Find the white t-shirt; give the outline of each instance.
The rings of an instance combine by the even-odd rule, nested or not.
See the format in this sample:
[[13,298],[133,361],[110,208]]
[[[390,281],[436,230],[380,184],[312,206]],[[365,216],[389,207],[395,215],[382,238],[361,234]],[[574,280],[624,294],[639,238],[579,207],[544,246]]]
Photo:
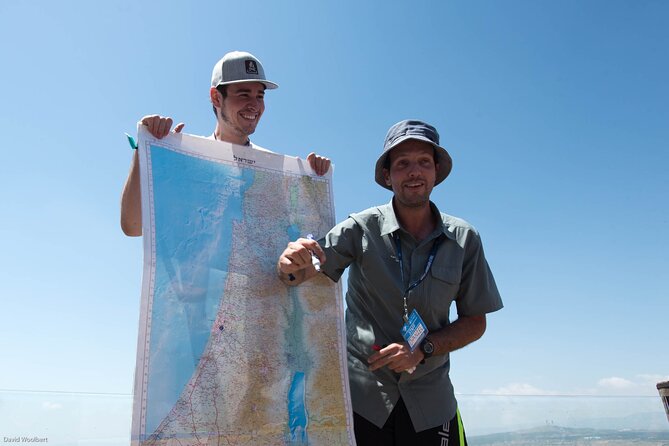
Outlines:
[[[260,146],[256,145],[249,140],[249,144],[248,144],[251,148],[267,152],[272,153],[276,153],[272,151],[264,148]],[[218,141],[214,134],[212,133],[211,135],[207,137],[207,139],[214,140]]]

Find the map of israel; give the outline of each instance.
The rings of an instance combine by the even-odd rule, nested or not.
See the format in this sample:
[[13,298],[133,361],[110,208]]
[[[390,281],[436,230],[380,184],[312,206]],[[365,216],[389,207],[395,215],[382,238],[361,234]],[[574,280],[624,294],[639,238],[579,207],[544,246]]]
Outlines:
[[172,134],[158,141],[140,126],[139,140],[144,246],[144,264],[133,410],[132,445],[354,445],[346,365],[341,288],[323,275],[299,287],[287,287],[276,278],[276,261],[288,242],[311,233],[318,240],[335,224],[331,172],[322,177],[316,176],[304,160],[184,134]]

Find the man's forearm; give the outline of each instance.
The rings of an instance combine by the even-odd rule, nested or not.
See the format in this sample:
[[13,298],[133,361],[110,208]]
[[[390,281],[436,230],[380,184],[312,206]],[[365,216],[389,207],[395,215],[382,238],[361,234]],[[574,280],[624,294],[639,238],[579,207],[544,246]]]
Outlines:
[[484,333],[486,329],[486,315],[479,315],[475,316],[464,316],[460,317],[455,321],[442,329],[427,335],[435,346],[435,355],[443,355],[459,349],[479,339]]
[[130,171],[122,192],[121,203],[121,226],[124,233],[129,236],[142,236],[142,230],[141,200],[140,179],[140,171],[137,151],[135,151]]

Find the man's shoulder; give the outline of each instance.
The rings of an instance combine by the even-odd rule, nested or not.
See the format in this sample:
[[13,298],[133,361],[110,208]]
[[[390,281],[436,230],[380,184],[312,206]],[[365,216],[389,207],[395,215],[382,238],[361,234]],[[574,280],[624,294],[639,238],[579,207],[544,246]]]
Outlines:
[[351,216],[355,216],[364,217],[376,215],[382,215],[383,213],[383,208],[387,205],[382,205],[378,206],[373,206],[363,210],[350,214]]
[[474,226],[467,221],[459,217],[454,216],[441,212],[440,211],[440,215],[443,223],[448,226],[468,230],[475,230]]
[[442,220],[444,231],[450,233],[456,239],[467,240],[468,234],[473,233],[477,238],[479,235],[478,230],[469,222],[461,218],[440,212],[440,215]]
[[372,220],[382,220],[389,213],[387,212],[392,212],[392,206],[387,204],[383,205],[374,206],[370,207],[361,211],[349,214],[349,217],[357,221],[362,222]]
[[378,233],[382,235],[391,233],[397,230],[399,226],[393,211],[392,204],[374,206],[356,213],[350,214],[348,220],[348,224],[358,226],[364,231],[374,233]]

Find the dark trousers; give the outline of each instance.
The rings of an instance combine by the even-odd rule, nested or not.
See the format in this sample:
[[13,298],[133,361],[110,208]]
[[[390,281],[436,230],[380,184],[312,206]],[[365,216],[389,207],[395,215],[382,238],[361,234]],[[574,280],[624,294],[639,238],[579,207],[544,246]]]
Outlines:
[[[403,401],[400,399],[382,428],[379,428],[354,412],[354,429],[357,446],[467,446],[464,430],[458,411],[453,419],[441,426],[418,432],[414,430],[409,414]],[[460,439],[462,434],[462,443]]]

